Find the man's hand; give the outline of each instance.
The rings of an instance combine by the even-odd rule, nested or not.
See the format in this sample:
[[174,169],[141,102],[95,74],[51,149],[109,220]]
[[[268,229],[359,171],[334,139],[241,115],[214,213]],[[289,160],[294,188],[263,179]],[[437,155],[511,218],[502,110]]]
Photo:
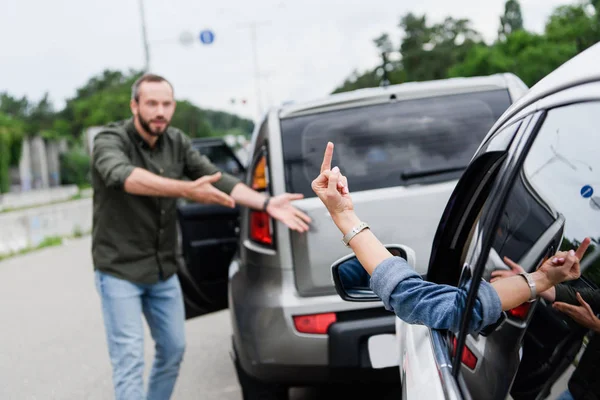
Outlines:
[[233,198],[214,187],[212,184],[218,181],[221,177],[221,173],[219,172],[212,175],[204,176],[192,182],[189,182],[184,193],[184,197],[195,202],[207,204],[217,204],[232,208],[235,207],[235,202]]
[[600,319],[598,319],[587,302],[586,303],[578,292],[577,294],[577,299],[581,305],[579,306],[572,305],[562,302],[555,302],[553,305],[554,308],[564,313],[570,317],[576,322],[581,325],[596,332],[600,332]]
[[298,200],[304,197],[302,194],[293,194],[285,193],[278,196],[272,197],[267,208],[268,214],[275,219],[282,222],[291,229],[300,232],[306,232],[309,228],[308,224],[311,222],[311,218],[306,214],[295,207],[290,203],[294,200]]

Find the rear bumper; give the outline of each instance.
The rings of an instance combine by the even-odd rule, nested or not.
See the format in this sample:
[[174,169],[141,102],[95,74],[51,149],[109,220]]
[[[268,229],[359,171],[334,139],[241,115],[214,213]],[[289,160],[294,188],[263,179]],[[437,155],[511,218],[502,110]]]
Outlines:
[[[383,309],[381,303],[354,303],[342,301],[337,295],[305,298],[298,296],[294,283],[293,271],[269,268],[245,267],[240,269],[235,260],[230,271],[229,304],[233,334],[233,343],[235,354],[245,372],[260,380],[292,385],[317,384],[322,382],[375,381],[399,382],[399,372],[397,367],[373,370],[368,357],[367,339],[373,334],[395,333],[395,316]],[[337,322],[331,325],[327,334],[323,335],[299,333],[292,322],[294,315],[336,312]]]

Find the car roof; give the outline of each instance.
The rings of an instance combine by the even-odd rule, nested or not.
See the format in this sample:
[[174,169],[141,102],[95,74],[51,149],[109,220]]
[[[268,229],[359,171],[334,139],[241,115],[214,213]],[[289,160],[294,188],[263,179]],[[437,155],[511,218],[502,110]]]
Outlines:
[[392,99],[401,100],[477,91],[500,89],[508,88],[512,84],[524,85],[521,80],[512,73],[505,73],[486,76],[474,77],[452,78],[419,82],[409,82],[383,87],[359,89],[353,91],[335,94],[319,99],[295,104],[285,105],[279,109],[279,118],[286,118],[315,113],[380,103]]
[[191,139],[192,145],[199,146],[207,146],[226,145],[226,143],[223,138],[219,137],[203,137],[199,138],[193,138]]
[[552,94],[583,84],[598,81],[600,80],[600,70],[598,66],[600,63],[600,43],[597,43],[569,60],[549,74],[537,83],[523,96],[510,106],[494,125],[490,131],[490,135],[494,134],[496,130],[514,118],[519,118],[518,114],[526,108],[532,105],[538,101]]

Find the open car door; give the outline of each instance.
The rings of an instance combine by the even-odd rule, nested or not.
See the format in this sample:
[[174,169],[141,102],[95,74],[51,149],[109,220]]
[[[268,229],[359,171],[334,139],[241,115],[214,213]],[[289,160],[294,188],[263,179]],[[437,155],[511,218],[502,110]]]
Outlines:
[[[228,267],[238,248],[239,230],[239,208],[232,209],[217,205],[206,205],[182,201],[178,206],[178,217],[181,247],[180,267],[178,273],[184,296],[186,319],[227,308]],[[229,146],[220,138],[194,139],[192,144],[200,153],[206,156],[223,171],[242,179],[246,169]]]

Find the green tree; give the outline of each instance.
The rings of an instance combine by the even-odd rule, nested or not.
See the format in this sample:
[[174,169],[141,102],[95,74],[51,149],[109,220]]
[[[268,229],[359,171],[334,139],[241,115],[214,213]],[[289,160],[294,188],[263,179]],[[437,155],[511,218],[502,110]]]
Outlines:
[[522,79],[529,86],[533,85],[573,56],[577,54],[576,45],[568,43],[556,43],[549,40],[544,36],[531,33],[523,30],[519,30],[507,36],[505,41],[497,42],[491,46],[479,45],[471,49],[464,61],[453,66],[448,73],[450,77],[469,76],[479,76],[507,72],[512,72]]
[[10,187],[10,167],[18,165],[20,159],[22,143],[24,134],[23,122],[6,114],[0,112],[0,193],[5,193],[9,191]]
[[421,16],[417,16],[411,13],[409,13],[401,18],[399,25],[404,34],[400,47],[400,51],[402,58],[402,66],[406,73],[407,80],[411,81],[428,79],[429,72],[423,71],[431,66],[431,60],[429,56],[429,49],[425,47],[430,45],[433,32],[431,28],[427,26],[427,20],[425,15]]
[[6,92],[2,92],[0,95],[0,112],[6,115],[10,116],[14,118],[23,120],[27,119],[29,112],[30,107],[30,103],[28,99],[24,96],[20,99],[12,96]]
[[380,54],[382,60],[380,67],[376,69],[377,73],[382,77],[381,85],[389,85],[390,83],[389,72],[393,69],[393,65],[390,62],[390,55],[393,51],[393,45],[390,39],[388,34],[383,34],[374,40],[374,42]]
[[514,32],[518,31],[523,29],[523,19],[520,4],[518,0],[507,0],[505,4],[505,8],[504,15],[500,17],[500,25],[498,35],[499,40],[505,40],[507,36]]
[[366,72],[360,73],[355,70],[349,77],[345,79],[343,83],[335,89],[332,93],[338,93],[351,91],[356,90],[362,88],[377,87],[380,83],[380,79],[377,74],[376,69],[365,71]]
[[85,129],[92,126],[103,125],[113,121],[129,118],[131,114],[129,105],[131,93],[131,87],[141,73],[137,71],[131,71],[127,74],[117,71],[105,70],[100,75],[93,77],[81,87],[77,89],[75,96],[67,101],[65,108],[59,114],[52,128],[60,130],[62,134],[69,132],[72,137],[79,137]]
[[469,19],[456,19],[449,17],[439,24],[428,26],[425,16],[417,17],[409,13],[401,19],[400,26],[404,30],[405,36],[400,48],[402,55],[402,65],[406,73],[407,81],[422,81],[447,78],[448,70],[451,66],[464,60],[469,52],[474,46],[482,41],[480,34],[472,28]]
[[210,127],[202,110],[188,101],[186,100],[177,102],[176,110],[172,120],[172,125],[181,129],[187,134],[192,137],[206,137],[211,136],[212,132],[211,127]]
[[[558,7],[552,14],[546,24],[545,29],[545,33],[549,41],[557,43],[569,43],[575,45],[577,53],[583,51],[600,40],[600,33],[598,16],[597,11],[592,14],[588,11],[588,4],[582,4]],[[596,5],[600,4],[599,0]]]
[[56,117],[56,113],[52,104],[49,98],[49,94],[46,92],[40,101],[30,107],[27,117],[25,119],[27,122],[27,131],[31,134],[39,134],[52,129]]
[[[52,130],[62,135],[68,132],[77,138],[87,127],[107,124],[112,121],[127,119],[131,117],[130,104],[132,84],[142,75],[140,71],[131,70],[127,74],[117,71],[105,70],[100,75],[93,77],[84,85],[78,89],[75,96],[67,101],[65,109],[61,111],[53,123]],[[228,132],[237,129],[250,134],[253,128],[253,122],[225,112],[204,110],[185,100],[179,100],[176,109],[171,125],[181,128],[192,137],[212,136],[215,132]]]

